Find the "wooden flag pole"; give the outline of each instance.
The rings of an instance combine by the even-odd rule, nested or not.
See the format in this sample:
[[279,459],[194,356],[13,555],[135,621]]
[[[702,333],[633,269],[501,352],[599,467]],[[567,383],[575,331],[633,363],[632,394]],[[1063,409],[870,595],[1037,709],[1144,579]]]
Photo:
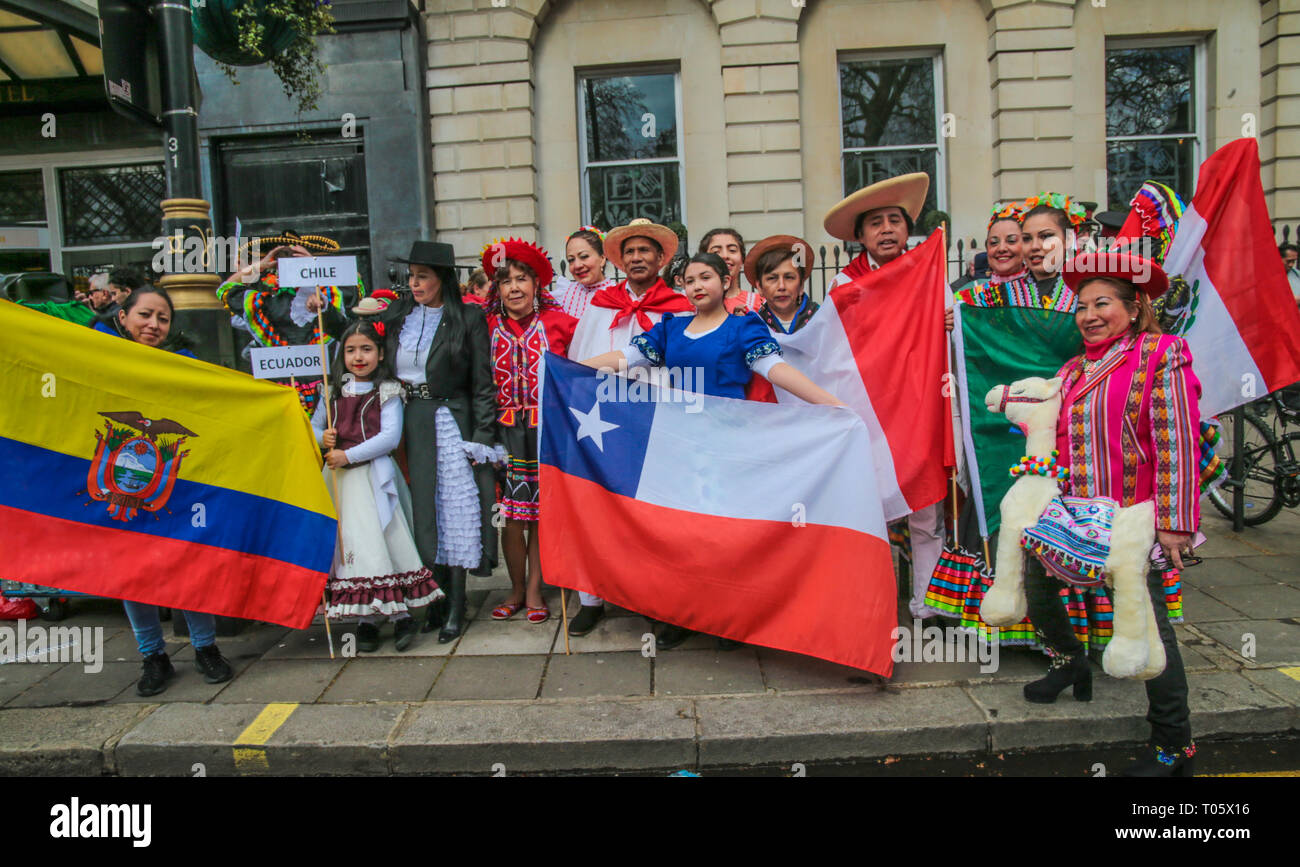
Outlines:
[[567,590],[561,587],[562,626],[564,632],[565,650],[565,656],[570,655],[567,613]]
[[[954,442],[954,464],[951,470],[950,485],[952,504],[951,533],[954,550],[958,547],[958,509],[956,447]],[[951,354],[947,339],[945,339],[945,365],[946,369],[944,386],[948,391],[950,415],[946,423],[950,427],[956,414],[955,401],[956,401]],[[946,286],[947,278],[947,222],[940,223],[941,243],[944,266],[944,281]]]
[[[328,375],[328,366],[325,342],[325,331],[323,323],[323,310],[324,300],[318,310],[318,329],[320,337],[320,353],[322,369],[322,398],[325,402],[326,416],[326,429],[333,428]],[[323,588],[322,597],[325,608],[325,622],[330,659],[335,659],[330,620],[328,598]],[[335,504],[341,507],[339,496],[337,468],[331,468],[331,479]],[[341,556],[342,552],[341,522],[336,522],[336,546]]]

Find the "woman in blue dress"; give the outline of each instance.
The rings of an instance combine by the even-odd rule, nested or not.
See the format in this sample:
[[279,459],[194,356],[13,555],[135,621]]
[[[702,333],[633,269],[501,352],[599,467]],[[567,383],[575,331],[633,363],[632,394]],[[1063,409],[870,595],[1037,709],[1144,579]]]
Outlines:
[[[595,368],[628,369],[643,366],[667,367],[673,387],[719,397],[744,399],[746,386],[755,373],[811,404],[844,405],[781,358],[781,349],[766,325],[754,311],[734,316],[725,309],[724,300],[731,275],[725,262],[714,253],[700,253],[691,258],[684,271],[683,290],[695,308],[694,316],[667,314],[648,331],[633,338],[625,350],[615,350],[586,360],[582,363]],[[690,630],[666,623],[655,638],[658,650],[676,647],[692,634]],[[737,646],[737,642],[718,639],[724,649]]]
[[683,290],[696,309],[693,316],[666,314],[652,329],[634,338],[624,350],[615,350],[583,361],[590,367],[616,369],[649,366],[667,367],[674,387],[719,397],[743,399],[752,374],[757,374],[808,403],[836,405],[843,404],[781,358],[781,349],[764,322],[753,311],[739,317],[728,313],[723,303],[730,274],[724,261],[714,253],[699,253],[691,258],[684,272]]

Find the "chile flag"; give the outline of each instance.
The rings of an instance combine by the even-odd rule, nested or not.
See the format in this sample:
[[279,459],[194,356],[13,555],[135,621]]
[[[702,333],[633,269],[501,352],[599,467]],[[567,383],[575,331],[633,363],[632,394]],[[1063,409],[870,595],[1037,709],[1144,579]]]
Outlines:
[[888,676],[892,672],[891,632],[896,623],[895,582],[867,427],[852,410],[840,407],[777,405],[661,389],[596,371],[548,352],[543,378],[539,443],[541,558],[548,583],[589,592],[655,619],[726,638],[811,655]]

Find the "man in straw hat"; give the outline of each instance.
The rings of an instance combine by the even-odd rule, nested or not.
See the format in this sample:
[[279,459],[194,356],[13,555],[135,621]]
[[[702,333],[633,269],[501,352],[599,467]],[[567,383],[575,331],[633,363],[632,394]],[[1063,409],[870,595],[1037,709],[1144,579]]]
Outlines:
[[850,195],[829,210],[824,219],[824,228],[832,237],[848,242],[858,242],[865,248],[832,281],[829,288],[833,288],[879,268],[907,252],[907,243],[928,193],[929,176],[922,172],[903,175],[872,184]]
[[[628,276],[625,280],[595,293],[577,324],[567,357],[580,361],[626,347],[632,338],[651,329],[666,312],[681,313],[693,312],[693,307],[685,296],[672,290],[660,277],[661,271],[678,249],[678,237],[672,230],[641,217],[606,233],[604,241],[605,257]],[[604,614],[604,601],[599,597],[580,591],[581,610],[570,623],[569,635],[584,636],[593,629]],[[631,375],[662,386],[669,385],[663,368],[637,368]]]
[[[341,249],[338,242],[323,236],[312,235],[300,236],[290,230],[277,235],[255,239],[244,245],[244,253],[250,248],[271,249],[261,259],[230,275],[217,290],[217,295],[232,316],[232,324],[247,330],[253,337],[247,348],[315,344],[338,338],[348,323],[347,308],[353,306],[365,292],[363,284],[356,287],[280,287],[276,265],[279,258],[335,254]],[[305,410],[311,415],[320,396],[321,377],[307,377],[295,381]],[[324,334],[319,326],[323,320]]]
[[[929,187],[929,175],[919,172],[899,176],[874,183],[848,196],[829,210],[824,219],[824,227],[831,236],[847,242],[856,241],[865,248],[831,282],[828,289],[850,282],[895,260],[907,252],[907,241],[923,206]],[[938,563],[943,548],[943,502],[914,511],[908,518],[912,552],[912,572],[913,594],[908,606],[913,617],[924,619],[943,614],[924,602],[931,575]]]

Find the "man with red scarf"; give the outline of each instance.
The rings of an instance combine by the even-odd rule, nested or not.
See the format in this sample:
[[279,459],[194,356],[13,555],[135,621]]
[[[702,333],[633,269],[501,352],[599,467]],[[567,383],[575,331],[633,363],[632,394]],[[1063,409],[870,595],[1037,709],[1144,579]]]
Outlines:
[[[828,291],[878,269],[907,253],[907,241],[924,204],[929,186],[929,176],[924,173],[912,173],[884,180],[868,186],[845,198],[826,214],[823,226],[830,235],[847,242],[856,240],[864,249],[831,281]],[[913,512],[908,518],[912,552],[913,594],[908,606],[914,618],[927,619],[943,613],[925,604],[925,595],[932,574],[941,556],[943,544],[943,502]]]
[[[595,293],[577,325],[569,347],[568,358],[579,361],[626,347],[632,338],[651,329],[666,312],[692,313],[694,308],[686,297],[670,288],[660,277],[660,272],[677,250],[678,238],[672,230],[642,217],[608,232],[604,240],[605,257],[628,276],[625,280]],[[580,636],[589,633],[604,615],[604,599],[580,591],[581,610],[569,624],[569,635]],[[666,368],[636,368],[628,374],[664,387],[669,386]]]

